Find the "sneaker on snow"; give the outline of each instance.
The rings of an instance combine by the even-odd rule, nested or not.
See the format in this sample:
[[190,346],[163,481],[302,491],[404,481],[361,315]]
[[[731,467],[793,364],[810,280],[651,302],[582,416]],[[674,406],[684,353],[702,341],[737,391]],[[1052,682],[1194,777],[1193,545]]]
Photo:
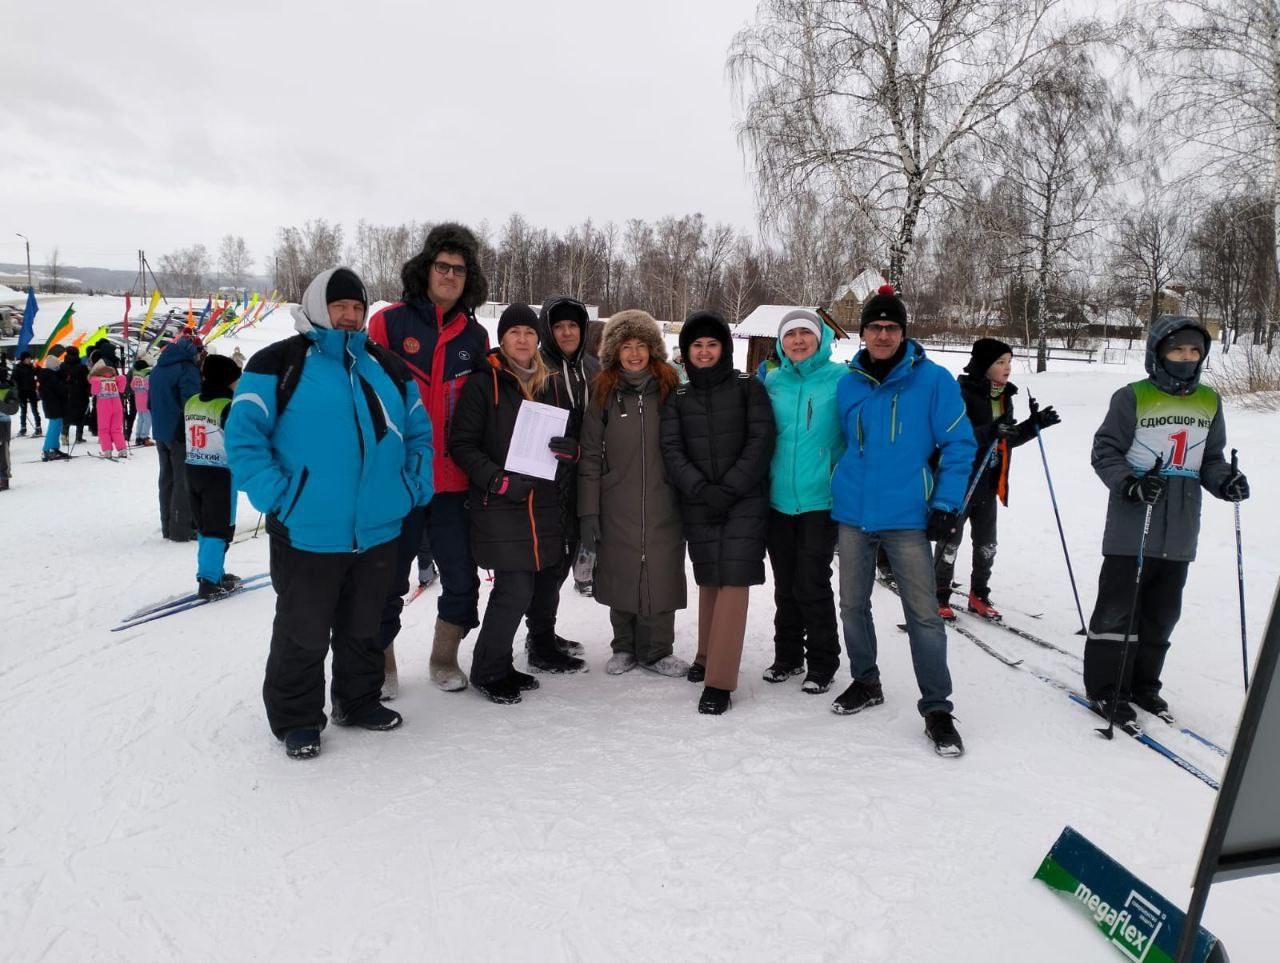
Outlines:
[[347,727],[353,726],[371,731],[387,731],[399,727],[403,721],[402,716],[397,712],[384,706],[379,702],[375,702],[372,706],[366,709],[358,717],[346,717],[336,706],[331,713],[332,721],[337,725]]
[[989,599],[971,592],[968,598],[967,611],[989,620],[1001,620],[1002,614],[992,606]]
[[580,658],[585,654],[585,647],[580,643],[555,635],[555,646],[558,651],[565,655]]
[[23,437],[27,435],[27,428],[21,428],[18,434],[18,437]]
[[638,662],[635,655],[629,652],[615,652],[610,658],[606,665],[606,673],[612,675],[618,675],[623,674],[633,669],[637,666]]
[[960,757],[964,751],[963,743],[955,727],[951,713],[941,710],[927,712],[924,718],[926,734],[933,743],[938,755],[946,757]]
[[308,759],[319,755],[321,750],[320,730],[313,728],[291,730],[284,738],[285,749],[288,756],[297,759]]
[[686,676],[687,681],[694,683],[703,683],[705,679],[706,671],[704,664],[693,662],[689,666]]
[[438,570],[434,562],[430,562],[425,570],[419,568],[418,581],[419,585],[425,588],[430,586],[438,580],[439,575]]
[[686,661],[673,655],[669,655],[649,663],[641,663],[642,667],[647,670],[668,677],[687,677],[690,666]]
[[521,672],[512,668],[510,672],[510,678],[514,680],[520,691],[531,691],[540,688],[539,680],[535,676]]
[[202,600],[214,600],[222,598],[231,593],[230,590],[221,583],[216,583],[203,579],[198,579],[198,597]]
[[855,714],[868,708],[883,704],[884,700],[882,687],[880,683],[866,683],[856,680],[832,703],[832,711],[837,714]]
[[731,693],[727,690],[705,686],[697,707],[699,714],[719,715],[725,713],[731,706]]
[[473,679],[471,685],[495,704],[507,705],[521,703],[520,684],[512,674],[495,681],[487,683],[480,683]]
[[774,662],[762,675],[763,680],[770,683],[780,683],[796,675],[802,674],[805,670],[803,665],[787,665],[780,662]]
[[938,615],[945,621],[951,622],[956,621],[957,616],[954,610],[948,602],[940,602],[938,606]]
[[801,686],[802,691],[809,694],[821,694],[828,691],[833,681],[834,673],[821,672],[810,670],[807,674]]
[[586,672],[589,668],[584,660],[565,654],[557,648],[554,639],[550,643],[537,641],[530,637],[526,642],[526,654],[530,668],[543,672],[559,674]]
[[1135,692],[1132,703],[1147,712],[1160,716],[1169,714],[1169,705],[1158,693],[1145,692]]

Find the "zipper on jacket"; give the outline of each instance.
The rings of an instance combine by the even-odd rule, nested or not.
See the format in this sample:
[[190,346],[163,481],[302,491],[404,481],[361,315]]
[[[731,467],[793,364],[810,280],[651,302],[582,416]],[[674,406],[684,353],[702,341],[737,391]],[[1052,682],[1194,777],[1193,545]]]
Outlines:
[[897,410],[899,395],[896,392],[891,403],[890,440],[891,444],[895,442],[896,438],[897,420]]
[[[798,513],[799,505],[797,473],[800,442],[798,430],[793,444],[791,490],[795,500],[794,504]],[[796,421],[798,427],[801,403],[803,395],[803,383],[801,383],[797,401]],[[808,413],[808,419],[811,420],[812,414],[812,400],[809,398]],[[806,422],[806,432],[808,429],[808,422]]]
[[642,388],[638,394],[638,409],[641,431],[640,435],[641,443],[640,449],[641,477],[642,486],[641,491],[641,592],[647,596],[651,594],[648,590],[647,553],[647,483],[646,458],[644,449],[645,431],[645,424]]

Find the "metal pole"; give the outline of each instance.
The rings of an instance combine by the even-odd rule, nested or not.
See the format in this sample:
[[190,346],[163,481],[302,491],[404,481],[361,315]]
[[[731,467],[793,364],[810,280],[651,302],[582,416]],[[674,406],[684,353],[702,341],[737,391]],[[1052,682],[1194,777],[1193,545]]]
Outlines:
[[24,240],[26,249],[26,258],[28,281],[28,289],[33,290],[32,276],[30,256],[30,243],[28,237],[19,233],[15,234]]
[[[1249,688],[1247,642],[1247,629],[1245,601],[1240,508],[1240,502],[1237,497],[1234,501],[1234,514],[1237,567],[1240,623],[1241,628],[1242,664],[1244,687],[1246,694]],[[1233,477],[1238,474],[1238,451],[1233,448],[1231,464]]]

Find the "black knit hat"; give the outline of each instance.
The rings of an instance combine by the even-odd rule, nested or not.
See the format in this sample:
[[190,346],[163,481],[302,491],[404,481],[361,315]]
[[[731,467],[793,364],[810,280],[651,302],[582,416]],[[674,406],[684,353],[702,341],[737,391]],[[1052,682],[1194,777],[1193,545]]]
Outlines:
[[986,337],[977,340],[973,345],[971,351],[971,358],[964,368],[965,372],[977,378],[985,377],[987,371],[1003,354],[1012,354],[1012,348],[1007,344],[997,339]]
[[509,329],[516,326],[526,326],[538,332],[538,316],[528,304],[510,304],[503,312],[499,320],[497,332],[499,342]]
[[875,321],[886,321],[898,324],[905,330],[907,323],[907,308],[893,286],[888,283],[880,287],[875,295],[868,299],[862,308],[859,329],[860,334],[864,331],[868,323]]
[[688,359],[689,350],[695,340],[707,337],[715,338],[721,343],[724,357],[732,358],[732,340],[730,331],[726,322],[720,314],[708,311],[697,311],[690,315],[682,326],[679,336],[679,345],[682,358]]
[[1203,358],[1207,352],[1207,343],[1203,332],[1198,327],[1184,327],[1174,332],[1161,340],[1157,348],[1158,354],[1162,358],[1177,347],[1188,346],[1197,348]]
[[229,390],[231,385],[240,377],[242,373],[239,367],[231,358],[219,354],[209,353],[205,359],[201,368],[201,377],[202,391],[222,391]]
[[354,272],[347,268],[339,267],[332,274],[326,286],[325,299],[327,305],[342,300],[355,300],[367,306],[367,295],[360,279]]

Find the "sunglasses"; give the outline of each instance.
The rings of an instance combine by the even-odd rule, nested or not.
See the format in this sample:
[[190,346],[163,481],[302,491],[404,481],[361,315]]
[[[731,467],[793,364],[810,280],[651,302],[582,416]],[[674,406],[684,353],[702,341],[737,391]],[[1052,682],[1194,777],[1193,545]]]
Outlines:
[[467,266],[451,264],[444,262],[436,261],[432,263],[432,267],[437,273],[443,277],[447,277],[451,273],[458,278],[465,278],[467,274]]

